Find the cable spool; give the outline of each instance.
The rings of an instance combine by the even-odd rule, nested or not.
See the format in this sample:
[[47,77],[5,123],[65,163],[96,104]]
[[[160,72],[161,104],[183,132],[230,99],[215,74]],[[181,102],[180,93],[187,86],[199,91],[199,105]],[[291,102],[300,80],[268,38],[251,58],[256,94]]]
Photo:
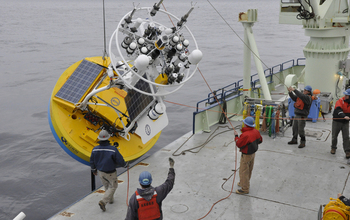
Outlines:
[[[249,108],[249,106],[247,102],[245,102],[244,105],[243,116],[243,120],[247,117],[247,113]],[[242,129],[244,127],[244,123],[242,121]]]
[[261,104],[256,104],[256,109],[255,114],[256,118],[255,119],[255,123],[256,127],[255,127],[258,131],[260,128],[260,119],[262,108],[263,108]]
[[341,200],[337,199],[330,198],[331,200],[325,207],[323,213],[323,220],[347,220],[349,219],[350,211],[350,207],[346,206]]

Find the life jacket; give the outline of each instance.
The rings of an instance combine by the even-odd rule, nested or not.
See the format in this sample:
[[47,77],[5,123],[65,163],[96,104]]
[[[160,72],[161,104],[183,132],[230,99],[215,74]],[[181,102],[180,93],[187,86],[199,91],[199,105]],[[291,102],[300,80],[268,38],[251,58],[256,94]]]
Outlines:
[[156,201],[157,196],[157,192],[154,190],[154,194],[151,199],[152,200],[148,201],[139,195],[139,194],[136,189],[136,198],[138,202],[139,206],[138,213],[138,219],[141,220],[152,220],[160,218],[161,215],[159,206]]
[[349,114],[350,112],[350,104],[346,102],[345,103],[345,99],[344,97],[340,99],[336,102],[336,103],[334,108],[337,109],[335,108],[340,107],[343,111],[345,114]]
[[294,102],[294,107],[298,109],[303,110],[304,109],[304,105],[305,105],[303,101],[298,97],[295,103]]

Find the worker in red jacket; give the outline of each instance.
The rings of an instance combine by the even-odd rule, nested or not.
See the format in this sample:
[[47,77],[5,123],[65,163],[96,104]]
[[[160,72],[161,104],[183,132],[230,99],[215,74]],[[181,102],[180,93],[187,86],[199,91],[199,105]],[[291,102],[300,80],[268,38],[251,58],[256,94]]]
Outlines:
[[350,143],[349,136],[350,104],[350,89],[348,89],[344,92],[343,92],[345,96],[341,98],[336,102],[333,113],[332,130],[331,154],[335,154],[336,153],[337,145],[337,141],[338,135],[342,130],[343,145],[343,149],[346,155],[346,158],[350,158]]
[[250,180],[254,164],[255,153],[258,149],[258,145],[262,142],[262,138],[259,131],[255,127],[254,120],[252,117],[248,117],[243,120],[245,127],[242,128],[242,133],[239,137],[236,129],[234,132],[235,136],[236,146],[240,149],[241,155],[240,165],[239,172],[240,181],[238,184],[241,188],[236,191],[237,194],[248,194],[250,186]]

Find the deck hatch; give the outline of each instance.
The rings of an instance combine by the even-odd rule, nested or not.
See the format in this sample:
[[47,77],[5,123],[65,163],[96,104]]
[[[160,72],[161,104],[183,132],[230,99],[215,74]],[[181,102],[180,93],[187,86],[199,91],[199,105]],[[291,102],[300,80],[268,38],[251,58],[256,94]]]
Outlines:
[[[137,118],[137,116],[143,112],[152,102],[154,99],[153,97],[146,95],[145,95],[134,90],[130,90],[125,98],[125,101],[129,115],[131,121],[132,121]],[[151,93],[151,89],[149,84],[143,80],[139,80],[135,85],[135,88],[144,91],[148,93]]]
[[55,96],[71,103],[75,104],[79,102],[89,88],[96,78],[100,73],[102,71],[103,67],[94,63],[90,62],[86,60],[83,60],[80,64],[64,84],[56,94]]

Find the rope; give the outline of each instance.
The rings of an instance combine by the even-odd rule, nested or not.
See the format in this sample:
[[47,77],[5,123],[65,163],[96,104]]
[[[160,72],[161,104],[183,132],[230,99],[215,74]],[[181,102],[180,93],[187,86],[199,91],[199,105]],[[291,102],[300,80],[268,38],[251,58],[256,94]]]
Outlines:
[[[169,14],[168,15],[169,19],[174,27],[175,27],[175,25]],[[165,11],[167,11],[163,2],[162,5]]]
[[[227,115],[216,96],[214,94],[212,90],[202,73],[199,68],[197,68],[203,79],[207,85],[213,95],[219,106],[222,112],[222,114],[224,114],[227,119],[227,120],[230,124],[233,130],[235,130],[235,129],[230,120],[229,120]],[[204,218],[209,215],[209,214],[212,210],[215,205],[224,200],[230,197],[232,193],[234,185],[235,175],[236,177],[236,172],[235,172],[232,184],[231,190],[228,196],[219,200],[213,204],[211,208],[208,212],[207,214],[200,218],[199,219],[199,220]],[[235,170],[237,170],[237,149],[235,146]]]
[[209,0],[207,0],[208,2],[217,13],[227,25],[233,32],[245,45],[253,54],[256,57],[269,69],[270,69],[260,58],[260,57],[255,54],[251,49],[237,33],[230,25],[220,13],[212,4]]
[[[194,134],[193,134],[171,155],[175,156],[179,156],[183,154],[185,154],[185,152],[198,153],[203,147],[217,136],[223,133],[234,130],[228,126],[218,126],[215,130],[207,139],[204,143],[196,147],[195,147],[185,150],[178,154],[176,154],[177,151],[182,148],[185,143],[190,139],[191,139]],[[233,180],[231,188],[229,195],[221,199],[214,203],[213,204],[211,208],[203,217],[202,217],[198,219],[202,219],[209,215],[215,205],[224,200],[230,197],[233,191],[234,184],[236,175],[237,165],[237,148],[235,148],[235,172],[228,178],[231,178],[233,174]],[[223,131],[216,134],[215,134],[218,129],[220,129],[221,128],[228,128],[228,130]],[[236,141],[232,141],[228,143],[227,146],[232,143]],[[194,149],[198,149],[196,148],[201,148],[197,151],[193,151]],[[239,126],[240,125],[236,126],[239,127]],[[228,181],[227,179],[226,182]]]
[[[178,156],[183,155],[187,152],[194,153],[198,153],[203,147],[217,136],[223,133],[234,130],[228,126],[218,126],[215,130],[215,131],[210,134],[210,136],[206,139],[204,143],[195,147],[188,149],[184,150],[177,154],[175,153],[178,151],[186,144],[188,140],[192,138],[194,134],[193,134],[177,149],[175,151],[172,155],[174,156]],[[216,134],[215,133],[221,128],[226,128],[229,130],[225,130]],[[200,148],[196,151],[193,151],[198,148]]]

